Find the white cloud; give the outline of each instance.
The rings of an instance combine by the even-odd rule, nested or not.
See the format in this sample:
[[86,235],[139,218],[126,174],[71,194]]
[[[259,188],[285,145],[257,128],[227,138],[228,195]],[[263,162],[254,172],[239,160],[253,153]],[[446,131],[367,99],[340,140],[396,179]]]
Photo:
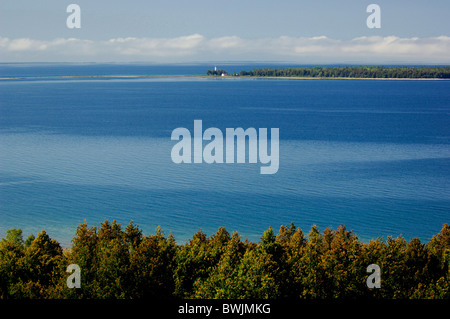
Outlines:
[[349,40],[341,40],[329,38],[325,36],[307,37],[290,37],[284,36],[273,38],[246,39],[235,36],[228,36],[208,39],[199,34],[172,38],[116,38],[103,41],[96,41],[71,38],[60,38],[48,41],[25,38],[13,39],[0,37],[0,50],[1,62],[94,61],[119,61],[179,62],[192,61],[210,61],[214,60],[229,61],[247,60],[260,61],[264,60],[285,61],[304,63],[357,63],[361,62],[370,63],[427,63],[450,64],[450,37],[446,36],[427,38],[402,38],[394,36],[382,36],[360,37]]
[[105,51],[109,51],[111,50],[116,54],[121,55],[141,57],[155,57],[191,55],[196,53],[201,44],[204,40],[204,36],[197,34],[174,38],[119,38],[98,42],[98,47]]
[[18,51],[29,50],[33,45],[33,41],[32,41],[29,39],[16,39],[18,40],[13,40],[9,45],[8,49],[12,51]]

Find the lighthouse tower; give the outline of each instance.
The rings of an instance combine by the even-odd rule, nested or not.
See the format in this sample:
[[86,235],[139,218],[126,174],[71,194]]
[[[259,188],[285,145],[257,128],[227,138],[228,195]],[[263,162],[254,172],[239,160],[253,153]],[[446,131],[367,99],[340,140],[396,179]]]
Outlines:
[[217,66],[215,66],[214,70],[217,71]]

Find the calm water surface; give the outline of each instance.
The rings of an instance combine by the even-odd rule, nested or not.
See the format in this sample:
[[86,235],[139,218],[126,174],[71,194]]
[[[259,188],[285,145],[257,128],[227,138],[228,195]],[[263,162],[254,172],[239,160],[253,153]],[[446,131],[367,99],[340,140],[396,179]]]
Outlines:
[[[450,81],[302,80],[279,80],[172,78],[106,79],[62,78],[58,75],[193,74],[205,73],[208,66],[83,65],[4,65],[0,66],[0,77],[46,76],[42,78],[0,79],[0,237],[10,228],[22,228],[25,236],[43,230],[68,247],[78,225],[85,220],[92,226],[107,219],[127,224],[131,219],[150,235],[159,224],[166,233],[172,232],[180,244],[188,239],[200,228],[210,236],[220,226],[239,231],[242,237],[257,241],[264,230],[293,222],[307,233],[312,225],[337,228],[342,223],[364,241],[388,235],[420,238],[425,241],[440,230],[444,222],[450,222]],[[275,175],[259,175],[260,164],[174,164],[169,155],[175,142],[170,140],[171,131],[179,126],[193,130],[194,119],[202,119],[204,128],[217,127],[224,132],[227,127],[280,128],[280,169]],[[238,71],[246,67],[228,66]]]

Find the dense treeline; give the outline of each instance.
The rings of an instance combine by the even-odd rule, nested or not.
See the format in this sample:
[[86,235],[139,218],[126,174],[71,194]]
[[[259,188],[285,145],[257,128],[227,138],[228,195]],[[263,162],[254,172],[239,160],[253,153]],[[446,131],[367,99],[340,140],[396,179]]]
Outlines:
[[[200,230],[184,245],[177,245],[172,235],[165,236],[159,226],[153,235],[145,236],[139,228],[131,222],[124,230],[119,223],[106,221],[98,227],[88,227],[86,223],[78,226],[71,249],[64,249],[44,231],[23,241],[21,229],[10,230],[0,244],[0,294],[1,298],[175,298],[360,298],[431,298],[446,299],[450,297],[450,228],[446,223],[440,232],[424,245],[418,238],[407,242],[403,237],[371,240],[368,244],[360,242],[354,233],[341,226],[336,231],[329,228],[321,231],[314,225],[306,237],[298,226],[281,226],[277,235],[271,228],[264,232],[258,244],[242,239],[238,233],[229,234],[224,227],[209,237]],[[78,264],[81,270],[81,288],[69,289],[66,283],[68,275],[66,269],[69,264]],[[381,269],[381,288],[367,288],[367,266],[371,264],[377,264]]]
[[368,66],[351,66],[333,67],[315,66],[317,67],[293,68],[272,68],[254,69],[251,71],[241,71],[239,75],[244,76],[271,77],[302,77],[325,78],[418,78],[425,78],[446,79],[450,79],[450,67],[406,67],[408,66],[400,67]]
[[207,73],[205,73],[209,76],[221,76],[222,74],[226,75],[228,74],[227,71],[226,71],[222,69],[219,69],[215,70],[207,70]]

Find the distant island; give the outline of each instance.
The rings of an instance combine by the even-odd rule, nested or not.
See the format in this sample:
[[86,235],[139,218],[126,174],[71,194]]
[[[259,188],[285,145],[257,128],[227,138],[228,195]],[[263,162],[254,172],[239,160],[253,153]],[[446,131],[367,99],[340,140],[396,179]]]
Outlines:
[[450,66],[315,66],[311,67],[287,68],[257,68],[248,71],[244,70],[237,72],[230,72],[216,67],[212,70],[207,70],[206,74],[118,74],[114,75],[100,74],[70,75],[72,74],[62,75],[16,76],[0,76],[0,81],[22,80],[39,79],[39,80],[58,79],[97,79],[120,78],[124,79],[143,78],[183,78],[187,77],[198,78],[228,78],[232,77],[253,78],[273,78],[296,79],[378,79],[382,80],[397,79],[424,80],[450,80]]
[[[373,79],[450,79],[450,66],[422,66],[418,67],[412,66],[394,66],[390,67],[382,66],[315,66],[313,67],[289,68],[257,68],[250,71],[243,70],[238,73],[234,72],[229,76],[254,77],[273,77],[296,78],[350,78]],[[228,76],[228,72],[224,70],[215,68],[215,70],[207,70],[207,76]]]

